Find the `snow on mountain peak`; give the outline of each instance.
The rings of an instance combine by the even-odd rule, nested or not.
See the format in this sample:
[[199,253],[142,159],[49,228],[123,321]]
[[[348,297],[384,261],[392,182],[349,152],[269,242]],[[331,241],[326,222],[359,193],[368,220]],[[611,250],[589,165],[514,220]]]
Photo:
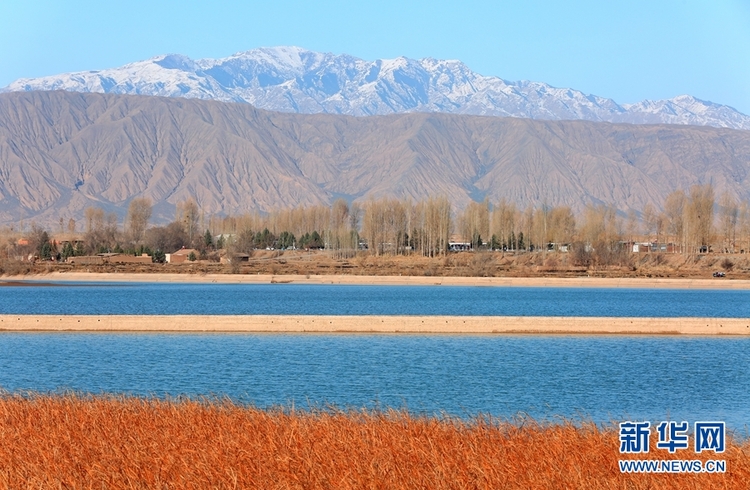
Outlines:
[[156,58],[152,58],[153,62],[154,63],[166,69],[173,69],[187,71],[195,71],[197,67],[196,63],[193,60],[186,56],[178,54],[170,54],[162,56]]
[[431,58],[416,60],[405,57],[368,61],[344,54],[321,53],[294,46],[256,48],[217,59],[208,58],[195,60],[181,54],[168,54],[110,69],[17,80],[0,91],[62,90],[84,92],[123,93],[208,99],[232,102],[245,102],[267,110],[307,113],[326,112],[359,116],[420,111],[520,117],[557,120],[570,119],[617,122],[706,125],[750,130],[750,118],[730,107],[701,100],[688,95],[655,101],[646,100],[633,104],[619,104],[610,99],[588,94],[569,88],[557,88],[544,83],[524,80],[514,82],[475,73],[459,60],[442,60]]
[[303,59],[307,54],[311,52],[295,46],[278,46],[280,47],[258,48],[238,53],[230,57],[217,60],[207,59],[203,61],[218,63],[216,62],[225,62],[232,59],[251,60],[258,62],[264,62],[270,65],[281,67],[291,70],[303,70],[305,63]]

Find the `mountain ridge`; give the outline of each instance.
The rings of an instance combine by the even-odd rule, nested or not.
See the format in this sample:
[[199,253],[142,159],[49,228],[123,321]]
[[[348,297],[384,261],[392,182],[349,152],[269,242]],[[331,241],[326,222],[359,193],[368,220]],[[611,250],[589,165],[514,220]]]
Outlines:
[[392,197],[416,200],[431,196],[446,195],[457,208],[484,197],[495,203],[504,198],[521,206],[568,205],[579,212],[588,204],[612,204],[622,213],[641,210],[649,203],[659,210],[666,195],[674,189],[688,189],[691,185],[713,182],[718,196],[725,190],[738,199],[750,200],[750,132],[711,127],[598,123],[585,121],[555,121],[430,113],[418,113],[365,117],[324,114],[294,114],[264,111],[248,105],[191,99],[125,95],[35,91],[0,94],[0,224],[16,224],[22,219],[48,223],[82,217],[86,206],[100,206],[123,217],[131,199],[146,196],[154,202],[154,223],[171,221],[178,202],[194,197],[206,214],[233,214],[305,205],[330,205],[337,196],[361,202],[371,198]]
[[244,103],[266,110],[309,114],[322,113],[362,116],[414,112],[432,112],[555,120],[585,120],[614,123],[699,125],[750,130],[750,117],[729,106],[706,101],[687,95],[656,101],[646,100],[632,104],[619,104],[612,99],[584,93],[570,88],[557,88],[541,82],[525,81],[511,82],[498,77],[479,75],[459,60],[413,59],[402,57],[368,61],[344,54],[319,53],[292,46],[245,50],[225,58],[193,60],[181,54],[162,55],[110,69],[71,73],[14,81],[0,92],[47,90],[181,97]]

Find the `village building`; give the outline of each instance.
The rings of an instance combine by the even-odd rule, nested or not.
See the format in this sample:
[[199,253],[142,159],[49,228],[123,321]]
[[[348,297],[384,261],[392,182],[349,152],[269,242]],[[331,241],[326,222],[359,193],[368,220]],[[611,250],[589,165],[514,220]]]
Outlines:
[[472,244],[466,240],[463,236],[455,234],[451,234],[449,238],[448,243],[448,250],[452,252],[467,251],[472,250]]
[[245,263],[249,262],[250,255],[246,253],[235,253],[230,257],[225,255],[220,258],[220,264],[229,264],[234,261],[241,262],[239,263],[245,262]]
[[681,246],[670,242],[669,243],[649,242],[631,242],[621,242],[633,253],[681,253]]
[[79,234],[69,233],[59,234],[55,235],[52,239],[53,244],[57,247],[58,250],[62,250],[66,244],[70,244],[74,250],[80,245],[84,245],[84,240],[83,236]]
[[191,254],[196,258],[198,257],[200,251],[190,248],[183,248],[173,253],[165,254],[166,262],[172,264],[180,264],[188,261]]

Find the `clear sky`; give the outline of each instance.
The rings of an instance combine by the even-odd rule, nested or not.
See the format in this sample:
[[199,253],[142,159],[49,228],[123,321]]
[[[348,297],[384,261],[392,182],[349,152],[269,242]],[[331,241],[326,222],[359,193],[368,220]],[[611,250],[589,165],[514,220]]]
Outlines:
[[209,2],[188,0],[107,2],[87,0],[2,0],[0,7],[0,88],[18,78],[114,67],[166,53],[180,53],[193,58],[220,57],[262,46],[293,45],[317,51],[351,54],[368,60],[398,57],[460,59],[476,72],[512,80],[524,79],[545,82],[558,87],[570,87],[625,103],[687,94],[724,104],[750,115],[750,0],[586,0],[446,1],[434,0],[324,1],[294,0]]

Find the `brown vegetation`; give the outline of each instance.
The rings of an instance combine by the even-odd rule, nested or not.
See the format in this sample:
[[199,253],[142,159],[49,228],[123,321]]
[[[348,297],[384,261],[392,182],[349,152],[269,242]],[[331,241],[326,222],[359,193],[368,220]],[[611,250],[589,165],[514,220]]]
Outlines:
[[328,410],[308,412],[245,408],[228,402],[166,401],[130,398],[59,396],[3,396],[0,400],[0,488],[405,488],[502,488],[537,489],[562,488],[627,488],[724,489],[745,488],[750,478],[750,444],[729,440],[725,454],[674,454],[652,447],[648,459],[724,459],[728,465],[726,474],[620,474],[618,459],[645,459],[645,455],[620,456],[617,432],[611,428],[602,429],[592,424],[539,424],[529,420],[514,424],[485,418],[464,421],[413,416],[401,411],[365,412]]
[[723,255],[713,254],[690,256],[678,254],[646,253],[617,255],[625,262],[604,265],[590,258],[596,254],[582,254],[590,260],[583,263],[575,248],[571,253],[550,252],[518,253],[488,252],[460,252],[438,257],[371,255],[367,252],[359,252],[348,258],[329,251],[254,251],[248,262],[235,261],[225,264],[204,260],[179,264],[141,264],[115,263],[96,265],[84,265],[44,262],[31,263],[11,260],[0,260],[0,275],[17,276],[55,272],[214,274],[333,275],[340,274],[375,276],[495,277],[566,277],[653,278],[710,278],[713,272],[720,269],[727,271],[727,277],[721,280],[750,279],[750,254]]
[[142,240],[152,213],[152,206],[150,198],[135,198],[130,203],[126,220],[126,228],[131,241],[137,244]]
[[[497,204],[473,202],[454,216],[449,199],[442,197],[415,202],[385,198],[350,205],[340,198],[331,206],[313,206],[279,210],[266,215],[258,213],[207,218],[193,199],[179,203],[176,220],[166,226],[147,227],[152,208],[149,199],[141,198],[132,200],[124,231],[119,230],[116,216],[99,208],[86,209],[85,235],[63,234],[64,221],[60,222],[60,236],[34,225],[29,233],[18,233],[9,228],[0,233],[0,275],[40,271],[38,265],[20,263],[41,261],[43,270],[63,270],[72,266],[58,264],[70,257],[115,253],[134,256],[151,255],[153,262],[164,262],[167,254],[183,248],[194,252],[187,257],[191,269],[173,272],[209,272],[295,274],[350,273],[372,275],[501,276],[540,275],[603,275],[611,277],[701,277],[719,267],[739,278],[747,275],[745,252],[750,252],[750,207],[744,202],[741,207],[727,194],[722,196],[716,220],[713,188],[709,185],[691,187],[689,194],[677,190],[666,197],[663,213],[648,205],[639,213],[631,209],[625,221],[612,206],[589,206],[577,217],[569,207],[528,207],[522,211],[503,199]],[[169,272],[146,265],[137,268],[105,263],[96,271]],[[97,260],[76,259],[89,270],[94,262],[126,262],[118,259],[93,257]],[[455,255],[457,250],[469,250],[477,256]],[[365,253],[380,259],[367,261],[361,257]]]

